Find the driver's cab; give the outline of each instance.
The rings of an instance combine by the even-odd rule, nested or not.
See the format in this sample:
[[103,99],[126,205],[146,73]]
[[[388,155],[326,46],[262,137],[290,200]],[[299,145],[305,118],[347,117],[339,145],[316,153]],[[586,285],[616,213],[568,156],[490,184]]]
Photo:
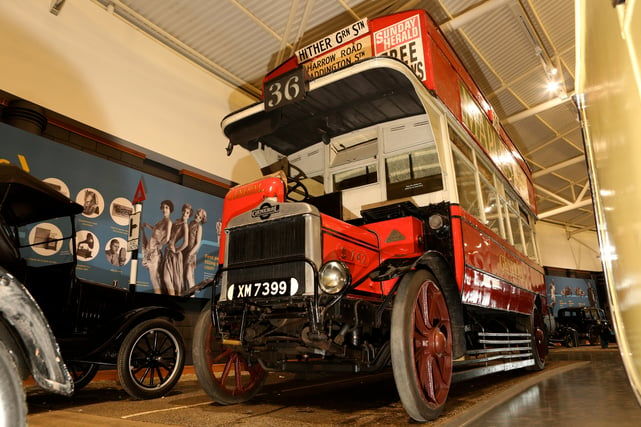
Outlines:
[[359,218],[361,210],[394,202],[409,200],[420,206],[445,200],[445,186],[435,138],[427,114],[382,123],[332,138],[327,138],[287,156],[282,155],[265,144],[251,151],[265,176],[281,170],[287,175],[288,194],[287,199],[291,201],[305,201],[314,205],[322,212],[346,221]]

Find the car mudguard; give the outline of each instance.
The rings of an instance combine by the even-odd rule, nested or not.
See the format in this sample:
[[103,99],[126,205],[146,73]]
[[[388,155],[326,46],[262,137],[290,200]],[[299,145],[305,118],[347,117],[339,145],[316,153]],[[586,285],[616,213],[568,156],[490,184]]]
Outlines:
[[71,395],[73,391],[73,381],[69,372],[62,359],[59,347],[48,323],[40,308],[26,288],[2,267],[0,267],[0,313],[5,320],[15,333],[15,338],[20,341],[24,350],[23,355],[33,377],[37,384],[45,390],[65,395]]

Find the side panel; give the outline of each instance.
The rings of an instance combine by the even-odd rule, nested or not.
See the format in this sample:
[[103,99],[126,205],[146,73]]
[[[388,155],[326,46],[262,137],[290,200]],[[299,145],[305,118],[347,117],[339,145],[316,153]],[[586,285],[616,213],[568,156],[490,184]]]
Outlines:
[[472,217],[465,213],[462,217],[462,231],[465,265],[465,276],[463,284],[462,299],[464,303],[488,308],[520,312],[526,314],[531,313],[532,307],[536,294],[545,295],[545,285],[542,269],[528,259],[518,254],[517,250],[505,243],[498,243],[502,241],[490,231],[486,229]]

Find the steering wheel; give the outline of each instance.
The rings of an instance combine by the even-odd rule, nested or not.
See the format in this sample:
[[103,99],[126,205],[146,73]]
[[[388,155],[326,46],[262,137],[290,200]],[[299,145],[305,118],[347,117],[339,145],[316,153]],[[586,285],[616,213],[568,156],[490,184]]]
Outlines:
[[[309,192],[305,185],[303,184],[302,180],[308,177],[306,175],[299,167],[289,164],[289,171],[287,179],[287,189],[286,200],[296,202],[300,202],[309,199]],[[292,197],[295,194],[301,196],[302,194],[302,199]],[[295,171],[295,174],[291,173]]]

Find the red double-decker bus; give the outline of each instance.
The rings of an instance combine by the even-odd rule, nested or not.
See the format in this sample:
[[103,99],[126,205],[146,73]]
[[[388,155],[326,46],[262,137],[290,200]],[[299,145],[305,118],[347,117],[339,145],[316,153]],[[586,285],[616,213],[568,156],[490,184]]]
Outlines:
[[404,408],[416,421],[434,420],[442,411],[452,382],[480,375],[517,368],[543,369],[547,345],[542,314],[546,311],[545,288],[534,236],[535,200],[530,169],[499,123],[491,107],[425,11],[418,10],[357,22],[298,51],[295,55],[264,78],[264,101],[228,115],[221,124],[230,141],[228,151],[239,145],[251,152],[266,176],[260,180],[231,189],[224,200],[221,260],[211,306],[203,312],[195,329],[193,357],[200,384],[218,403],[231,404],[248,400],[260,389],[269,371],[373,372],[391,367]]

